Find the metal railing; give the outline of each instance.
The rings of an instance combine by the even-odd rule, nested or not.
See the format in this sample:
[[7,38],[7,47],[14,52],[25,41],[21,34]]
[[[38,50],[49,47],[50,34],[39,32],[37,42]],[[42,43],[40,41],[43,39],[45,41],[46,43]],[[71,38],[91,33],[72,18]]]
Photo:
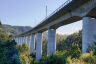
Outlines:
[[72,1],[74,0],[67,0],[67,1],[54,11],[48,16],[35,26],[36,27],[37,26],[46,20],[50,17],[52,16],[64,7]]

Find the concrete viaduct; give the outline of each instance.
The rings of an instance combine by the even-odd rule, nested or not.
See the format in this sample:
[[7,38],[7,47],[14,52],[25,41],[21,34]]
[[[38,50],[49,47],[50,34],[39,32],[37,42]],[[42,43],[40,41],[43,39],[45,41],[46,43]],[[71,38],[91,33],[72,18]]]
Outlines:
[[36,60],[37,62],[40,58],[41,60],[42,54],[42,38],[43,34],[42,33],[47,30],[48,30],[48,36],[47,51],[47,55],[51,54],[55,54],[56,48],[56,29],[61,26],[67,25],[67,24],[75,22],[81,20],[83,20],[82,36],[82,53],[86,53],[86,52],[87,49],[90,41],[92,43],[94,40],[94,36],[96,33],[96,18],[95,20],[96,16],[96,0],[68,0],[57,9],[46,18],[37,25],[30,30],[26,32],[16,36],[14,36],[15,41],[20,45],[24,44],[22,43],[24,42],[28,43],[27,44],[30,48],[30,52],[33,53],[34,53],[35,45],[35,34],[37,34],[37,38],[36,51]]

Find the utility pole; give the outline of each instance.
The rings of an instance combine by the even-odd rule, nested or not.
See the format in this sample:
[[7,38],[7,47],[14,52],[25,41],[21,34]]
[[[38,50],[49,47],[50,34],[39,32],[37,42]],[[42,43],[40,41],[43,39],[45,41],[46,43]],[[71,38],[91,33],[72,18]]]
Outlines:
[[46,19],[47,17],[47,5],[46,7]]

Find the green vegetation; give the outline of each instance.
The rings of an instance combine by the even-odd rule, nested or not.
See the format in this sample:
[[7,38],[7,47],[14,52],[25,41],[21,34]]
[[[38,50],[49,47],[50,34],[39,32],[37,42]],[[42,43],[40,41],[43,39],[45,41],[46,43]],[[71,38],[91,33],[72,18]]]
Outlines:
[[0,64],[21,64],[21,61],[19,59],[18,48],[16,46],[17,43],[13,40],[10,40],[8,36],[9,35],[4,34],[2,30],[0,30]]
[[9,35],[13,34],[15,36],[27,31],[33,28],[29,26],[16,26],[6,25],[2,24],[2,26],[0,28],[5,34]]
[[[27,44],[25,43],[23,43],[21,47],[21,45],[17,45],[17,47],[19,50],[20,57],[19,55],[19,58],[21,62],[22,60],[22,64],[29,64],[29,61],[32,60],[34,59],[30,57],[32,56],[28,56],[30,55],[30,50]],[[31,60],[29,60],[29,59],[30,59]]]
[[[13,27],[15,26],[9,26],[9,28],[9,30],[7,25],[3,25],[3,30],[4,31],[0,30],[0,64],[96,64],[96,42],[93,42],[93,44],[89,45],[88,50],[88,52],[84,54],[83,55],[81,51],[82,49],[82,32],[81,30],[77,33],[72,34],[67,37],[67,36],[58,35],[57,33],[56,38],[56,54],[48,55],[47,54],[47,40],[48,42],[47,37],[48,33],[47,32],[45,33],[46,35],[43,40],[42,47],[42,59],[41,57],[40,61],[35,62],[36,52],[35,50],[35,52],[30,54],[30,50],[27,44],[25,43],[21,44],[23,45],[19,45],[13,40],[9,40],[13,37],[14,33],[16,35],[18,34],[14,32],[17,32],[14,30],[17,30],[17,27],[16,29],[17,26]],[[7,33],[5,32],[9,32],[12,34],[10,34],[8,38],[8,33],[7,35],[3,33]],[[24,32],[23,31],[21,27],[21,30],[20,28],[21,32],[18,33],[20,33]],[[93,37],[96,39],[96,36]],[[19,30],[20,26],[18,29],[18,30]],[[24,31],[26,31],[25,28]],[[10,31],[13,30],[13,32]],[[12,28],[11,30],[10,27]],[[2,27],[1,28],[2,30]],[[8,30],[5,30],[6,29]]]

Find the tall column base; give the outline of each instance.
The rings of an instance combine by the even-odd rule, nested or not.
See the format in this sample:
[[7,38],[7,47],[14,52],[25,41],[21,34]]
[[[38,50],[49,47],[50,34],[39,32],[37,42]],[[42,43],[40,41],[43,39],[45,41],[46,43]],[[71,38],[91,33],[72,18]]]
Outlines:
[[37,33],[37,38],[36,51],[36,61],[39,61],[41,59],[42,55],[42,33]]
[[34,53],[35,47],[35,34],[32,34],[31,37],[30,49],[30,53]]
[[[83,19],[83,23],[82,36],[82,53],[86,53],[87,49],[88,49],[88,45],[90,45],[95,41],[94,40],[94,36],[96,33],[96,19],[92,19],[89,17],[84,17]],[[90,44],[90,43],[91,43],[91,44]]]
[[47,51],[47,55],[54,54],[55,54],[56,48],[56,30],[54,29],[48,29],[48,40]]

